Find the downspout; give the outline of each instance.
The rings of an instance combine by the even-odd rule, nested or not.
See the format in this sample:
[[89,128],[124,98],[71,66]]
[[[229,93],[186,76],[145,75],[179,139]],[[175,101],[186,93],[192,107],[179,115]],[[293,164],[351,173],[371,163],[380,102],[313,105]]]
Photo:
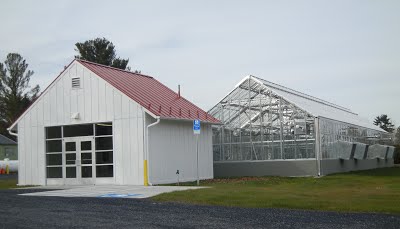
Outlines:
[[148,166],[149,152],[149,128],[156,125],[160,123],[160,117],[157,117],[157,121],[148,125],[146,131],[146,156],[144,160],[144,186],[154,185],[150,182],[149,176],[150,178],[150,174],[149,172],[150,170]]
[[18,137],[18,134],[11,131],[13,130],[11,128],[7,128],[8,131],[10,135],[12,135]]

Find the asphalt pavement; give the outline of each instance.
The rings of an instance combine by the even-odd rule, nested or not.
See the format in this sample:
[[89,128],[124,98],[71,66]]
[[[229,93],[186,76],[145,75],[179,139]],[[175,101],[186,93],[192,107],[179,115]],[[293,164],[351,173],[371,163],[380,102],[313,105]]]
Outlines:
[[400,215],[352,213],[343,213],[278,209],[258,209],[192,205],[186,204],[155,202],[149,199],[96,198],[90,198],[78,197],[74,198],[56,197],[22,196],[17,194],[32,192],[34,190],[0,190],[0,228],[106,228],[303,228],[336,228],[382,228],[387,229],[400,227]]

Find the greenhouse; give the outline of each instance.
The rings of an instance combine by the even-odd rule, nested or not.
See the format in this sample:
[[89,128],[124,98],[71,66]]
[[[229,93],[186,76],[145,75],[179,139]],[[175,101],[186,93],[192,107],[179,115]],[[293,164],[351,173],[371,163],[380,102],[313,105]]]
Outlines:
[[311,175],[321,175],[336,172],[391,166],[393,161],[392,135],[372,124],[349,109],[285,87],[253,76],[247,76],[224,98],[208,112],[221,121],[222,125],[213,126],[213,137],[214,171],[216,176],[271,175],[298,176]]

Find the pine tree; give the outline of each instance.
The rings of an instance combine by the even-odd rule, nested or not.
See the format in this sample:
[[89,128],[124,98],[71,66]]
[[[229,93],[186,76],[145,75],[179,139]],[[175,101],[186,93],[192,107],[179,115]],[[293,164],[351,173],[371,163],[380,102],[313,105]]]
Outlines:
[[30,80],[34,72],[28,69],[28,65],[25,60],[20,54],[14,53],[9,53],[3,63],[0,62],[0,133],[9,136],[6,128],[8,128],[12,123],[29,105],[37,96],[40,90],[39,84],[32,88],[29,85]]
[[130,59],[122,59],[116,56],[115,46],[109,41],[105,38],[97,38],[92,40],[88,40],[82,43],[75,43],[76,48],[75,51],[79,52],[79,55],[75,56],[77,58],[109,66],[125,70],[131,70],[127,66]]
[[382,114],[382,115],[376,117],[373,123],[374,125],[378,126],[383,129],[387,131],[388,132],[392,133],[394,130],[394,126],[391,121],[386,114]]

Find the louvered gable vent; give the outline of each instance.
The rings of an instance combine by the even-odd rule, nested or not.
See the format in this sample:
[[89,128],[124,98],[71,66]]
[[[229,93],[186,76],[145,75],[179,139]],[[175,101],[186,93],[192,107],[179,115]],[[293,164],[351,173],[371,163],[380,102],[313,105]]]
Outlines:
[[80,82],[80,78],[79,77],[75,77],[73,78],[72,79],[72,87],[73,89],[77,89],[81,88]]

